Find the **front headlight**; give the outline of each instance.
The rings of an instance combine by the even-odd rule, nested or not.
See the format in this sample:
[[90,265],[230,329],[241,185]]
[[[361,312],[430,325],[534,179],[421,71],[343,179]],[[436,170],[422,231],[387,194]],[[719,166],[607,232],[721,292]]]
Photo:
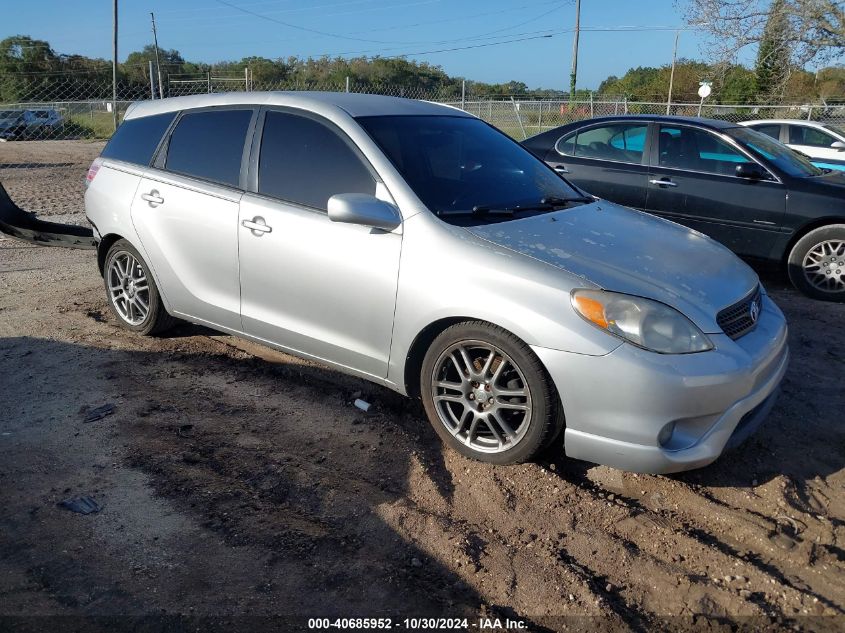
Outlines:
[[702,331],[680,312],[662,303],[641,297],[599,290],[578,289],[571,293],[572,305],[581,316],[596,326],[635,345],[654,352],[680,354],[706,351],[714,347]]

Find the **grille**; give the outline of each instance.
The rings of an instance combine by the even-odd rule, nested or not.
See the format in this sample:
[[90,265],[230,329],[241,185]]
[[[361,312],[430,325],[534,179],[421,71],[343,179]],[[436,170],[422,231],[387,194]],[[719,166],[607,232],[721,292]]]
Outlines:
[[[759,285],[751,294],[735,304],[719,312],[717,316],[717,323],[728,336],[735,340],[746,334],[755,327],[761,308],[761,291]],[[756,306],[754,313],[752,316],[752,306]]]

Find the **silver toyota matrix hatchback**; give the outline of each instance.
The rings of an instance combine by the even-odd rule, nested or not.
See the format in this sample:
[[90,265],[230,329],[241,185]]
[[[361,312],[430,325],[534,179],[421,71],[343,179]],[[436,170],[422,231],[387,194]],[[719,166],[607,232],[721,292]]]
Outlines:
[[467,456],[501,465],[528,460],[562,433],[566,455],[634,471],[666,473],[704,466],[749,435],[769,413],[788,362],[786,321],[751,269],[724,247],[694,230],[592,197],[575,187],[511,139],[479,119],[448,106],[380,96],[314,93],[240,93],[173,98],[134,105],[87,175],[86,213],[94,228],[108,300],[121,325],[143,334],[161,333],[179,318],[322,362],[422,400],[433,427],[448,445]]

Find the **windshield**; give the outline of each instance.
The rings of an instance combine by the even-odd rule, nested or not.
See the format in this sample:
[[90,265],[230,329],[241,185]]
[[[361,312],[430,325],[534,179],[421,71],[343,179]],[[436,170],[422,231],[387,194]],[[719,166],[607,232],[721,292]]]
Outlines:
[[804,177],[817,176],[826,173],[812,164],[808,158],[790,149],[778,141],[764,134],[745,127],[739,127],[726,130],[727,134],[737,140],[742,145],[758,156],[762,158],[790,176],[795,177]]
[[823,128],[824,127],[833,132],[845,138],[845,126],[836,125],[830,124],[824,124]]
[[[582,201],[581,194],[570,186],[549,167],[513,140],[476,118],[448,116],[381,116],[357,118],[359,122],[385,153],[426,206],[445,221],[463,224],[506,220],[515,217],[524,217],[523,213],[539,213],[553,209],[558,201],[574,199]],[[511,210],[511,216],[496,213]]]

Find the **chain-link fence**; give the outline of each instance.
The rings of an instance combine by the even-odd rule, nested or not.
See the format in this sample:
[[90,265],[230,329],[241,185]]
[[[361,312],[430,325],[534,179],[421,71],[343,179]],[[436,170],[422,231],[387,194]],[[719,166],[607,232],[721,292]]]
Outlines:
[[623,96],[587,95],[572,100],[565,94],[538,99],[522,95],[474,95],[471,83],[445,86],[362,84],[347,81],[325,84],[257,82],[246,72],[242,75],[166,75],[160,84],[153,79],[149,84],[122,84],[117,87],[118,101],[112,102],[112,83],[104,79],[81,81],[78,75],[17,76],[11,81],[0,80],[0,147],[0,182],[21,207],[41,215],[61,216],[76,215],[62,220],[81,221],[85,172],[114,130],[114,109],[120,119],[131,102],[153,98],[245,90],[313,90],[378,94],[438,102],[462,109],[494,125],[519,140],[573,121],[599,116],[629,114],[666,114],[709,117],[736,122],[754,119],[800,119],[844,123],[845,105],[805,104],[739,104],[642,102],[629,100]]

